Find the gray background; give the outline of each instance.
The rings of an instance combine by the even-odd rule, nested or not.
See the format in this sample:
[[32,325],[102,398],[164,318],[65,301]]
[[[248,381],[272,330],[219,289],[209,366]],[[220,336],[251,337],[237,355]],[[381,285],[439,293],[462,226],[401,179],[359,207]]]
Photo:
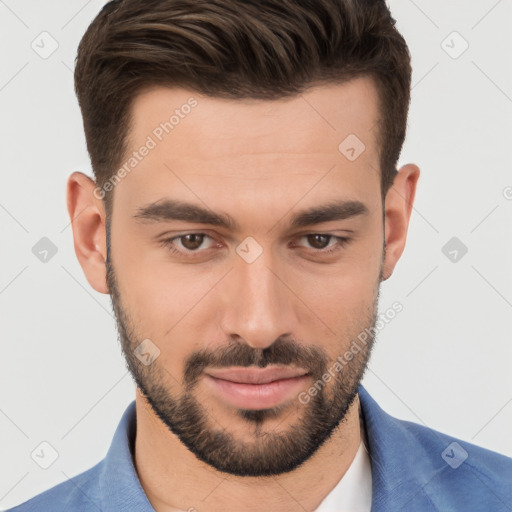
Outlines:
[[[512,318],[512,151],[511,1],[391,0],[390,8],[409,46],[413,61],[413,86],[408,135],[399,164],[415,162],[422,171],[406,249],[393,277],[382,286],[381,313],[397,300],[405,308],[380,333],[364,384],[380,405],[392,415],[429,426],[475,444],[512,456],[512,347],[510,341]],[[108,296],[95,292],[87,282],[75,256],[65,199],[66,178],[75,169],[91,174],[73,82],[74,60],[79,39],[104,2],[99,0],[29,1],[0,0],[0,103],[1,157],[0,218],[3,245],[0,253],[1,361],[1,431],[0,506],[6,509],[90,467],[104,457],[123,410],[134,397],[134,386],[124,366]],[[58,252],[42,263],[31,250],[44,236],[51,240]],[[52,452],[42,441],[54,447],[59,457],[45,470],[30,455],[44,452],[48,465]],[[457,259],[441,250],[452,237],[456,237]],[[52,50],[52,44],[59,46],[50,56],[39,54]],[[461,257],[460,242],[469,250]]]

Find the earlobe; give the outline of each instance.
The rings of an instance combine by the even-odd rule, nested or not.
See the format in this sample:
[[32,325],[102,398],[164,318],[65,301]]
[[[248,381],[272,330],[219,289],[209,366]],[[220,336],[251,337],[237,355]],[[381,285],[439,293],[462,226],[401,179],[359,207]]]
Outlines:
[[398,261],[405,247],[409,223],[416,192],[416,187],[420,172],[419,168],[414,164],[407,164],[400,169],[396,176],[393,184],[388,191],[385,201],[385,242],[386,250],[382,274],[382,281],[386,280],[391,276]]
[[97,184],[90,178],[81,172],[75,172],[70,175],[67,184],[67,207],[71,222],[73,234],[75,252],[89,284],[98,292],[108,294],[109,292],[106,280],[106,269],[105,262],[107,254],[106,247],[105,211],[103,203],[93,194]]

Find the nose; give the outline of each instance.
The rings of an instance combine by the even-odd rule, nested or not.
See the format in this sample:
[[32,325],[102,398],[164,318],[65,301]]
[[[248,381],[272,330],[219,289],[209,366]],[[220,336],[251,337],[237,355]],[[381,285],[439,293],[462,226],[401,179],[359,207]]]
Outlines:
[[235,337],[240,338],[253,348],[263,349],[269,347],[281,336],[289,336],[295,333],[298,323],[295,309],[296,305],[295,296],[286,283],[286,277],[283,269],[279,270],[272,262],[272,258],[269,250],[265,250],[254,262],[248,263],[239,257],[235,262],[234,267],[226,278],[220,294],[221,301],[220,310],[220,325],[226,337]]

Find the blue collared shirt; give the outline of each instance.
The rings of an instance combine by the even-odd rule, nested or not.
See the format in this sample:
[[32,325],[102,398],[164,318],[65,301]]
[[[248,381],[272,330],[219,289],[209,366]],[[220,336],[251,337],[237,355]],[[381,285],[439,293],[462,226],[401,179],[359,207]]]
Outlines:
[[[508,457],[449,436],[415,423],[396,419],[384,412],[361,384],[359,395],[371,462],[372,482],[372,512],[422,511],[451,512],[512,512],[512,458]],[[154,511],[140,483],[133,462],[133,452],[136,430],[135,401],[126,410],[115,433],[112,443],[105,458],[92,468],[36,496],[11,510],[17,512],[55,512],[72,511],[89,512]]]

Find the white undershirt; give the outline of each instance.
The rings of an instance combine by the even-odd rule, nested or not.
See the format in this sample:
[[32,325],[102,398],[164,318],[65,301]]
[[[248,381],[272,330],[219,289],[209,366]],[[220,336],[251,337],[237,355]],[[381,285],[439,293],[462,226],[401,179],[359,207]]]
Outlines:
[[365,444],[361,441],[359,448],[353,461],[344,475],[338,483],[324,499],[319,506],[314,512],[370,512],[371,508],[372,492],[372,480],[370,459]]

